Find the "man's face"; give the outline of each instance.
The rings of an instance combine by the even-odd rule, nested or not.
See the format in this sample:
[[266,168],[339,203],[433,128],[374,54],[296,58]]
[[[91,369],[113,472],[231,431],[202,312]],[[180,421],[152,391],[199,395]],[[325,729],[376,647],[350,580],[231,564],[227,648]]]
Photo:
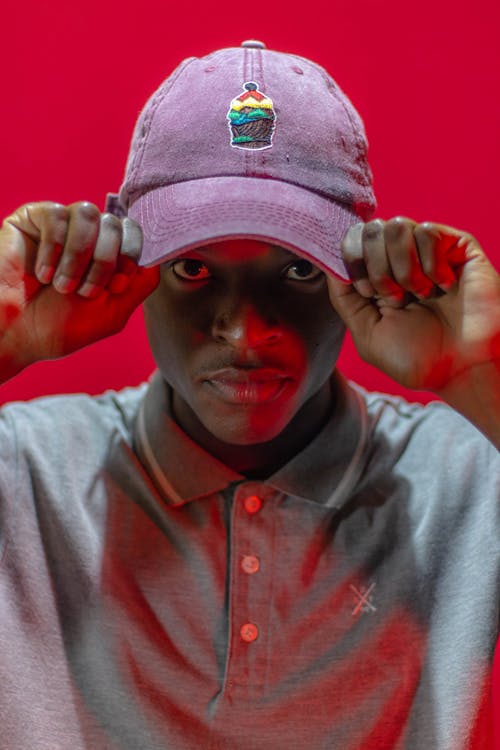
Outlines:
[[311,264],[286,250],[263,241],[244,239],[219,242],[190,252],[162,266],[160,284],[144,304],[146,325],[154,358],[163,377],[174,390],[174,413],[181,426],[189,423],[193,439],[193,423],[199,423],[219,440],[232,445],[249,445],[266,442],[278,436],[296,415],[307,417],[308,401],[324,387],[334,367],[343,339],[344,327],[330,303],[324,274]]

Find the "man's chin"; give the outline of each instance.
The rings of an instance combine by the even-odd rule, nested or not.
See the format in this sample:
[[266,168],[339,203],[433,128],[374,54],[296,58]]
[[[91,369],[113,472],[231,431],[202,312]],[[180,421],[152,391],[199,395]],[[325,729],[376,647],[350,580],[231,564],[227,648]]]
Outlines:
[[228,445],[239,446],[246,446],[261,445],[270,442],[276,438],[284,431],[291,420],[291,415],[288,419],[282,415],[278,420],[275,415],[267,415],[263,413],[258,415],[252,414],[251,418],[246,418],[242,415],[237,418],[217,420],[207,420],[204,425],[214,438]]
[[205,383],[195,412],[205,428],[218,440],[229,445],[246,446],[268,443],[280,435],[291,421],[296,411],[297,397],[297,385],[295,381],[287,380],[277,385],[273,383],[266,389],[267,384],[261,389],[243,389],[243,393],[230,393]]
[[279,398],[258,404],[239,404],[229,403],[203,387],[201,397],[191,399],[189,403],[182,399],[177,400],[174,395],[174,414],[177,422],[195,441],[209,450],[218,451],[214,441],[229,446],[240,447],[261,445],[271,442],[283,433],[292,420],[297,410],[297,393],[283,392]]

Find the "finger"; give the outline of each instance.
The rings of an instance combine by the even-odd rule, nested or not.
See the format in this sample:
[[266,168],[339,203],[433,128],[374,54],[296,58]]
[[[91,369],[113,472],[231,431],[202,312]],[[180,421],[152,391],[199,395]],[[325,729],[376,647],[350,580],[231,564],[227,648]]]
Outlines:
[[381,315],[376,305],[358,293],[353,284],[347,284],[333,276],[327,275],[327,282],[330,299],[334,308],[351,333],[357,349],[362,357],[364,342],[370,339],[372,328],[381,320]]
[[160,279],[160,266],[155,266],[150,268],[139,268],[136,272],[125,290],[119,295],[110,295],[108,300],[115,308],[120,310],[120,314],[115,316],[117,324],[115,332],[120,331],[128,318],[132,313],[144,300],[148,296],[152,293],[158,284]]
[[387,252],[385,240],[385,222],[378,219],[364,225],[362,238],[363,246],[363,255],[368,274],[368,278],[375,291],[375,296],[382,299],[387,306],[400,307],[405,304],[405,290],[395,281]]
[[94,251],[99,231],[100,221],[100,212],[96,206],[87,202],[79,202],[68,207],[70,217],[66,239],[53,281],[53,284],[57,291],[65,294],[73,292],[80,284],[87,270]]
[[118,257],[116,273],[113,276],[108,285],[108,291],[113,294],[122,294],[127,288],[138,271],[137,265],[129,258],[120,254]]
[[26,204],[18,209],[9,217],[5,221],[4,226],[15,228],[17,237],[20,241],[19,249],[27,274],[35,275],[40,283],[47,284],[51,282],[66,237],[68,218],[68,212],[65,206],[57,203],[44,202]]
[[128,217],[125,217],[122,222],[123,226],[122,233],[122,254],[131,258],[136,262],[139,262],[143,239],[141,227],[138,223]]
[[115,273],[122,239],[122,225],[119,219],[111,214],[102,214],[99,230],[91,264],[85,277],[84,282],[78,292],[82,296],[89,298],[94,298],[103,292]]
[[456,274],[452,266],[463,259],[462,253],[458,259],[453,251],[464,234],[458,233],[450,228],[430,222],[425,222],[415,227],[414,234],[422,266],[425,273],[442,291],[447,292],[452,288],[456,281]]
[[370,283],[368,279],[368,273],[363,256],[363,244],[362,240],[364,223],[360,222],[350,227],[343,239],[342,246],[343,259],[351,280],[357,292],[362,296],[369,299],[375,295],[375,291]]
[[414,235],[415,222],[404,217],[396,217],[386,222],[384,231],[386,249],[393,277],[399,286],[419,299],[426,299],[433,295],[434,289],[434,281],[426,275],[422,266]]
[[68,225],[68,211],[66,207],[57,203],[42,202],[37,204],[30,204],[26,206],[27,217],[31,225],[38,227],[40,236],[36,257],[34,272],[41,284],[49,284],[53,277],[65,242]]
[[139,259],[142,248],[142,231],[139,225],[133,220],[127,217],[122,220],[122,241],[121,250],[117,260],[116,272],[107,287],[112,294],[122,294],[126,289],[137,272],[138,268],[137,263]]

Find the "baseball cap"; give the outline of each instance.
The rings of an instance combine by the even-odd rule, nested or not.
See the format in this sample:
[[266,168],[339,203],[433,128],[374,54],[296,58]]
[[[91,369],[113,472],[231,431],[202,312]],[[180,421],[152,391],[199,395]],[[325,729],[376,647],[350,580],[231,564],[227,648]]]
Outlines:
[[[280,245],[344,279],[349,278],[341,256],[341,241],[350,225],[372,217],[375,207],[371,171],[367,159],[367,142],[363,122],[347,96],[322,67],[302,57],[267,49],[261,41],[247,40],[238,47],[222,49],[200,58],[191,57],[180,64],[148,100],[136,123],[119,200],[123,211],[142,226],[144,241],[139,263],[146,266],[156,265],[199,246],[231,238],[258,238]],[[116,207],[116,196],[109,196],[108,207]]]

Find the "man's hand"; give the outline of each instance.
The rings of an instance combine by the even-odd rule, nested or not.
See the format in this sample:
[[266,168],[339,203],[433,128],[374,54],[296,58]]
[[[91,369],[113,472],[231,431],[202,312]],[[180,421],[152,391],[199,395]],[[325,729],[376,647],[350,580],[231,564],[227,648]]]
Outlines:
[[343,243],[344,258],[352,280],[351,285],[328,277],[330,294],[333,305],[350,330],[357,349],[363,358],[406,387],[434,391],[478,425],[488,411],[494,427],[479,426],[497,441],[499,436],[500,382],[500,277],[485,255],[476,239],[469,234],[444,225],[428,222],[420,224],[406,218],[398,217],[389,221],[375,220],[365,224],[357,224],[348,231]]
[[0,380],[5,380],[34,361],[59,357],[121,330],[132,312],[155,287],[159,279],[159,268],[140,269],[136,263],[142,244],[141,228],[129,218],[121,220],[110,214],[101,214],[95,206],[84,201],[68,206],[47,202],[24,205],[5,220],[0,231]]

